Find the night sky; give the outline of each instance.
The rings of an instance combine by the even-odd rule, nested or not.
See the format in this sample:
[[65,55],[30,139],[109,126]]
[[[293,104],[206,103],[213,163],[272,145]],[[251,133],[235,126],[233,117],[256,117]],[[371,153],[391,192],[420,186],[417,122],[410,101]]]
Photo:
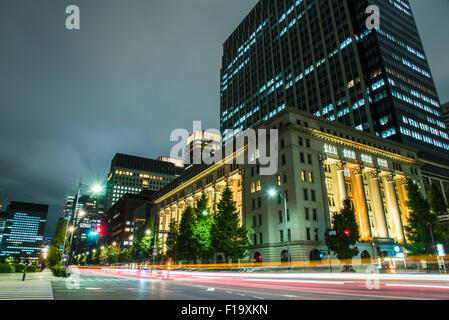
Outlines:
[[[5,188],[11,200],[51,204],[46,234],[52,236],[57,220],[61,215],[64,198],[75,193],[80,176],[86,184],[105,183],[112,157],[118,152],[153,158],[163,155],[168,155],[173,144],[169,139],[171,130],[178,128],[192,129],[192,120],[203,120],[203,129],[219,127],[219,72],[221,64],[222,44],[257,2],[257,0],[157,0],[0,0],[0,186]],[[449,101],[449,0],[410,0],[441,101]],[[81,30],[69,31],[65,28],[65,7],[71,4],[79,5],[81,12]]]

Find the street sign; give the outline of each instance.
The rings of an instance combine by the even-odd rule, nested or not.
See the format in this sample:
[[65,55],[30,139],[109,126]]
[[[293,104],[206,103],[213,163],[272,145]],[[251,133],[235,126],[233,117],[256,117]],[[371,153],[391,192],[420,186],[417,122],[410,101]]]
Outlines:
[[167,234],[169,232],[165,230],[159,230],[158,233],[165,234]]
[[333,236],[337,234],[337,232],[335,231],[329,231],[329,235]]
[[443,216],[439,216],[437,217],[438,221],[442,222],[443,221],[449,221],[449,215],[441,215]]

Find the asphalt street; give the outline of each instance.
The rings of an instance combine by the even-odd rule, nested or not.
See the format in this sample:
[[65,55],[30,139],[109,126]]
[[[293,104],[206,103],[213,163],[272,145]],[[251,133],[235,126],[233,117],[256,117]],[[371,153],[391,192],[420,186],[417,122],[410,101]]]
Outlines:
[[124,300],[128,299],[135,300],[348,300],[388,300],[422,300],[426,299],[435,300],[449,300],[449,277],[445,276],[415,275],[378,275],[374,277],[364,274],[278,274],[215,272],[175,272],[153,274],[149,271],[100,269],[81,269],[78,274],[74,274],[68,279],[61,278],[51,282],[55,300]]

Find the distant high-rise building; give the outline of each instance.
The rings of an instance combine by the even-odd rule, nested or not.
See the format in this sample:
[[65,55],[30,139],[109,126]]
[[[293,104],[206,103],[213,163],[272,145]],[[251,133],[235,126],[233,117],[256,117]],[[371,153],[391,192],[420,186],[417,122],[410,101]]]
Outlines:
[[73,196],[67,196],[64,202],[63,213],[63,218],[66,219],[69,217],[71,217],[73,212],[74,201],[75,197]]
[[154,191],[158,190],[173,180],[176,176],[176,171],[174,163],[140,157],[122,154],[117,153],[112,160],[110,172],[107,180],[106,195],[106,204],[105,211],[112,207],[112,205],[124,195],[128,193],[133,194],[137,194],[144,190]]
[[87,249],[93,247],[97,244],[98,238],[96,234],[92,234],[95,230],[95,228],[101,225],[101,220],[105,212],[104,209],[104,197],[91,196],[87,195],[81,195],[78,200],[78,211],[75,223],[76,230],[74,234],[73,245],[76,251]]
[[6,224],[6,216],[7,218],[6,212],[4,212],[0,211],[0,245],[1,245],[3,234]]
[[446,124],[446,128],[447,126],[449,129],[449,102],[446,102],[446,103],[442,105],[442,112],[444,120]]
[[7,209],[5,225],[2,239],[0,247],[0,256],[18,256],[29,259],[38,259],[41,253],[41,248],[44,237],[44,232],[49,206],[40,204],[20,202],[11,201]]
[[221,148],[221,135],[205,130],[200,131],[194,131],[187,139],[186,143],[184,163],[187,165],[194,164],[202,164],[202,153],[207,152],[210,156],[215,151]]
[[169,157],[164,156],[160,156],[156,159],[159,161],[169,162],[174,164],[175,166],[175,173],[177,176],[181,175],[184,171],[185,164],[183,159],[177,159]]
[[[449,182],[449,135],[442,117],[440,102],[412,12],[408,0],[352,0],[330,1],[304,0],[261,0],[224,43],[221,74],[220,99],[220,124],[224,144],[236,134],[272,117],[288,106],[385,138],[391,139],[419,150],[418,156],[425,164],[423,171],[426,187],[432,182],[447,186]],[[365,12],[369,5],[377,5],[380,11],[380,29],[367,29],[368,16]]]

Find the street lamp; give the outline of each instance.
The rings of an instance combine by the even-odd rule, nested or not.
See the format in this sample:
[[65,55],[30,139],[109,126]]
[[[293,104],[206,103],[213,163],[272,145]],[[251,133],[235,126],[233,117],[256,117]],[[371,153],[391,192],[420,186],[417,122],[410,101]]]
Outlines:
[[[151,230],[149,229],[147,229],[145,233],[147,234],[145,235],[147,235],[151,234]],[[131,238],[131,237],[130,236],[130,238]]]
[[289,245],[288,229],[287,222],[287,193],[284,189],[280,192],[273,188],[268,190],[268,195],[272,198],[279,194],[283,199],[284,207],[284,213],[285,231],[287,247],[288,261],[291,262],[290,248]]
[[201,213],[205,216],[209,215],[208,214],[208,211],[206,210],[205,210]]

